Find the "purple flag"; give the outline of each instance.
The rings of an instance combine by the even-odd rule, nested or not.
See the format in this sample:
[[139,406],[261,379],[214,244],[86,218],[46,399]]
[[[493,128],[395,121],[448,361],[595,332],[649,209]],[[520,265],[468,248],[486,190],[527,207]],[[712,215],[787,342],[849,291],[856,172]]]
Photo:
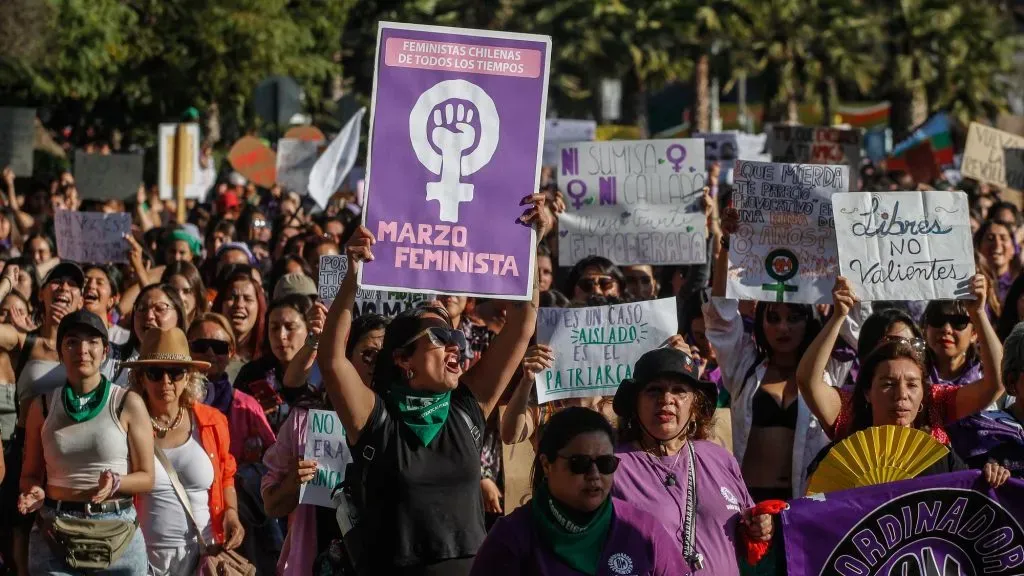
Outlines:
[[364,223],[375,236],[374,261],[362,266],[360,284],[367,289],[491,296],[522,300],[530,298],[534,271],[534,231],[515,221],[524,210],[519,201],[538,190],[546,106],[550,37],[381,22],[379,28],[367,168]]
[[927,477],[803,498],[790,502],[790,508],[782,513],[787,564],[789,575],[888,576],[932,576],[1017,575],[1024,573],[1024,481],[1012,480],[998,490],[992,491],[976,470]]

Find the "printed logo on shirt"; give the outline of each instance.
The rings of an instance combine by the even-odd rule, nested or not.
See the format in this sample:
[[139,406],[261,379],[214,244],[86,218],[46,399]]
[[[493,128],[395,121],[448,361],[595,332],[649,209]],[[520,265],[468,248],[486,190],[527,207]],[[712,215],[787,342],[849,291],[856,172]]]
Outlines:
[[610,556],[608,563],[609,567],[615,574],[626,575],[632,573],[634,566],[632,559],[624,553],[617,553]]
[[723,498],[729,503],[726,507],[729,510],[740,512],[739,501],[737,497],[727,488],[723,486],[724,487],[720,487],[720,492]]

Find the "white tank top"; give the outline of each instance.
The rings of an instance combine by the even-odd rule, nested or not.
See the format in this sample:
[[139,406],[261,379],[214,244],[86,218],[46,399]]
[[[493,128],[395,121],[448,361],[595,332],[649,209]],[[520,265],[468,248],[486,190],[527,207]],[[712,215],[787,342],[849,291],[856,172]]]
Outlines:
[[96,416],[86,422],[76,422],[67,416],[62,399],[62,390],[43,397],[48,404],[48,413],[42,427],[41,436],[47,481],[51,485],[76,490],[85,490],[95,488],[102,472],[108,469],[123,476],[128,474],[128,444],[127,433],[120,423],[117,412],[128,390],[111,384],[105,405]]

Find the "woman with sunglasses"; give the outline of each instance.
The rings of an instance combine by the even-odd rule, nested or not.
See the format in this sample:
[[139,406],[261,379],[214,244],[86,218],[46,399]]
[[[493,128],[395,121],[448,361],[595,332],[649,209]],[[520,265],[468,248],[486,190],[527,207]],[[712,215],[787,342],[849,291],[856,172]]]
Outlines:
[[528,576],[543,574],[548,576],[607,575],[681,576],[689,573],[669,533],[640,505],[612,496],[620,461],[614,452],[615,435],[609,422],[596,412],[580,407],[570,407],[554,415],[542,433],[534,463],[532,499],[495,524],[476,557],[471,576]]
[[583,302],[589,297],[595,295],[601,296],[620,297],[626,294],[625,281],[621,270],[608,259],[600,256],[589,256],[579,261],[571,270],[568,276],[565,293],[571,296],[571,300],[575,302]]
[[[877,374],[871,371],[878,367],[868,364],[870,354],[861,349],[863,361],[853,392],[830,386],[823,377],[831,350],[847,316],[858,301],[848,281],[842,277],[837,278],[833,291],[834,309],[832,318],[804,354],[798,376],[801,393],[831,439],[837,441],[871,425],[897,424],[927,429],[936,440],[949,445],[946,426],[961,419],[978,413],[994,402],[1004,392],[999,367],[1002,357],[1002,348],[984,309],[988,290],[987,281],[983,275],[975,275],[970,281],[970,292],[975,299],[964,301],[967,314],[981,333],[980,344],[981,365],[984,375],[960,386],[935,382],[927,369],[927,346],[924,341],[895,335],[882,338],[875,348],[900,344],[911,351],[923,374],[913,378],[902,376],[900,370],[908,367],[905,363],[890,363],[895,357],[876,361],[882,365]],[[949,321],[944,319],[946,336],[950,331]],[[937,332],[944,329],[927,328]]]
[[624,380],[615,393],[614,408],[619,418],[620,445],[615,450],[622,461],[613,490],[615,496],[652,512],[673,537],[675,553],[682,557],[694,574],[738,574],[737,552],[737,537],[757,541],[771,540],[773,528],[770,517],[749,513],[754,503],[745,485],[736,459],[726,450],[709,440],[718,393],[717,385],[700,379],[700,360],[692,355],[692,348],[680,343],[678,347],[664,347],[647,352],[636,362],[632,379]]
[[259,402],[252,396],[233,387],[226,370],[235,345],[229,322],[223,316],[213,313],[207,313],[198,317],[189,328],[188,335],[190,352],[194,359],[210,363],[211,367],[206,374],[207,379],[205,396],[202,402],[217,409],[228,418],[231,440],[230,451],[239,465],[260,461],[265,451],[275,443],[276,439]]
[[[925,342],[927,346],[931,383],[960,386],[981,379],[982,369],[977,347],[981,329],[977,329],[973,323],[963,300],[936,300],[928,303],[923,316]],[[993,344],[1001,346],[997,339]]]
[[[357,487],[365,510],[374,512],[362,516],[367,536],[362,555],[369,572],[409,575],[466,575],[486,533],[481,495],[480,439],[486,422],[516,370],[536,327],[538,288],[532,286],[532,301],[510,305],[505,325],[480,360],[463,375],[464,334],[453,327],[444,307],[426,307],[406,311],[393,319],[386,330],[383,345],[373,371],[373,390],[367,389],[349,358],[337,354],[318,357],[326,389],[341,421],[363,480]],[[347,323],[338,322],[343,315],[352,313],[348,303],[357,289],[355,277],[363,261],[373,260],[371,248],[375,240],[369,229],[359,227],[346,248],[351,266],[325,324],[322,346],[328,350],[341,349],[348,335]],[[535,225],[541,238],[553,226],[554,216],[547,208],[545,195],[535,194],[522,201],[530,205],[517,220],[527,226]]]
[[[167,330],[150,330],[144,336],[138,358],[124,365],[131,370],[130,381],[132,389],[141,394],[148,409],[154,438],[155,470],[152,492],[137,497],[140,525],[144,535],[152,575],[190,575],[195,573],[204,550],[203,545],[219,545],[228,550],[238,548],[244,537],[244,530],[239,519],[235,483],[236,461],[229,451],[231,441],[227,419],[217,409],[202,404],[204,380],[202,373],[211,368],[209,363],[192,359],[184,331],[174,327]],[[174,475],[188,496],[191,515],[186,511],[172,480]]]

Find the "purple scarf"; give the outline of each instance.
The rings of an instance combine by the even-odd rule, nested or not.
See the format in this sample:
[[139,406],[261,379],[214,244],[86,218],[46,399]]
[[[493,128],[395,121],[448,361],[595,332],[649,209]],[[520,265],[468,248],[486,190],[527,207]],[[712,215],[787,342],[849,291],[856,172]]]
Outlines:
[[208,384],[206,397],[203,403],[216,408],[225,415],[229,414],[233,397],[234,390],[226,374],[222,374],[215,379],[211,379]]

